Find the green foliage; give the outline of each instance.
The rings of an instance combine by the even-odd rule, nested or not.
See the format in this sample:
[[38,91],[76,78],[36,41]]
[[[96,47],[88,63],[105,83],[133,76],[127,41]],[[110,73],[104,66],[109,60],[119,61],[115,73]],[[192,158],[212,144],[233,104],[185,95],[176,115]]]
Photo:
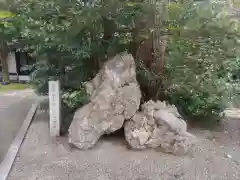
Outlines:
[[73,117],[74,114],[77,109],[88,103],[89,99],[89,95],[86,90],[85,87],[81,86],[83,87],[73,90],[68,89],[68,91],[64,92],[62,92],[62,117],[63,119],[61,127],[61,133],[63,134],[67,133],[70,125],[72,121]]
[[200,92],[190,93],[187,91],[180,92],[180,89],[178,92],[172,93],[170,95],[170,101],[177,106],[181,114],[186,117],[186,119],[197,122],[202,123],[200,124],[210,127],[208,126],[216,125],[222,117],[222,113],[225,107],[224,103],[223,105],[221,96],[218,96],[214,94],[208,94],[208,90],[205,91],[207,92]]
[[63,103],[67,105],[68,107],[72,109],[76,109],[80,107],[81,106],[85,105],[89,100],[89,96],[88,93],[87,93],[85,88],[81,88],[81,89],[68,92],[66,92],[62,95],[62,99]]
[[141,16],[142,10],[142,4],[141,0],[129,1],[125,0],[121,1],[113,0],[98,1],[58,0],[45,0],[41,1],[33,0],[24,0],[19,2],[18,8],[16,9],[17,17],[14,19],[20,24],[18,27],[21,32],[21,38],[25,45],[24,50],[31,52],[33,56],[37,59],[36,70],[33,74],[33,81],[37,88],[39,93],[46,93],[47,82],[51,75],[60,80],[63,89],[73,89],[79,87],[81,83],[88,80],[93,77],[107,58],[114,55],[119,52],[125,51],[129,51],[132,39],[132,31],[135,26],[136,18]]
[[12,42],[16,41],[16,39],[19,34],[17,28],[17,22],[13,21],[14,17],[15,19],[15,14],[7,10],[0,10],[0,39],[1,39],[8,42],[8,43],[12,43]]
[[[16,15],[11,22],[20,34],[20,39],[25,44],[24,49],[31,53],[37,59],[37,63],[28,68],[32,70],[32,81],[39,93],[47,94],[48,79],[57,79],[61,81],[64,103],[68,108],[73,109],[86,102],[85,90],[79,90],[83,82],[87,81],[95,75],[106,59],[122,51],[133,52],[141,41],[148,38],[152,30],[151,21],[152,8],[141,0],[107,0],[101,1],[57,0],[23,0],[18,2],[15,11]],[[167,36],[167,47],[166,52],[156,52],[157,62],[164,56],[165,64],[164,71],[160,72],[153,68],[147,69],[139,63],[137,74],[145,100],[152,99],[166,99],[177,106],[184,115],[192,119],[218,119],[224,107],[223,100],[228,96],[229,88],[225,83],[232,84],[229,77],[239,69],[239,22],[230,18],[227,14],[227,9],[221,1],[203,1],[197,2],[191,1],[181,1],[169,2],[162,6],[156,6],[156,13],[161,18],[161,26],[158,30],[159,36]],[[157,0],[157,5],[164,1]]]
[[86,1],[71,0],[21,0],[15,7],[16,16],[14,20],[20,33],[20,38],[24,45],[23,50],[31,53],[32,57],[38,61],[33,65],[25,68],[32,71],[31,78],[32,83],[38,94],[48,94],[48,81],[54,79],[60,80],[62,95],[62,115],[63,119],[62,128],[63,133],[67,131],[73,116],[75,110],[81,106],[88,102],[88,96],[85,89],[81,88],[83,82],[90,80],[99,70],[106,59],[123,51],[132,51],[132,41],[141,41],[149,31],[144,29],[145,26],[141,27],[141,34],[133,34],[137,21],[141,18],[146,7],[142,0],[132,0],[134,1],[122,0]]
[[229,88],[226,84],[229,76],[237,66],[237,60],[239,56],[239,26],[238,22],[232,20],[225,12],[224,6],[218,2],[216,3],[206,1],[197,3],[188,1],[182,4],[178,3],[171,3],[169,7],[169,21],[167,22],[169,38],[166,59],[166,74],[171,85],[167,88],[167,94],[171,102],[177,105],[178,108],[187,116],[194,119],[199,119],[203,120],[207,118],[212,119],[216,119],[219,117],[225,106],[223,103],[223,98],[225,98]]
[[[209,125],[216,123],[222,116],[222,112],[227,104],[229,95],[232,88],[231,82],[229,82],[229,78],[239,67],[239,34],[239,22],[233,19],[228,16],[226,7],[220,1],[216,2],[208,1],[199,2],[189,1],[176,1],[163,6],[165,9],[163,17],[163,25],[160,29],[159,36],[167,36],[167,48],[164,55],[165,67],[164,72],[156,72],[154,68],[148,69],[140,66],[138,72],[139,81],[142,89],[144,91],[145,99],[156,99],[167,100],[171,103],[176,105],[182,115],[187,119],[195,120]],[[156,52],[156,61],[161,60],[161,52]],[[158,15],[163,13],[163,11],[158,11]]]

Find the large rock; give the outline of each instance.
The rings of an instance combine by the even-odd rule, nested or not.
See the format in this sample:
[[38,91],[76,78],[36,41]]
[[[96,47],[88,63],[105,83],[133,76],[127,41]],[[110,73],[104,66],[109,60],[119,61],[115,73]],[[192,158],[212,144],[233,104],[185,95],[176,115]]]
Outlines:
[[91,148],[103,134],[111,133],[119,129],[123,126],[124,120],[132,118],[138,109],[140,104],[141,94],[139,86],[136,80],[135,64],[132,56],[127,54],[123,53],[106,62],[103,67],[93,80],[92,80],[86,84],[87,91],[90,95],[90,101],[87,105],[77,110],[75,114],[71,125],[69,129],[69,142],[73,144],[80,149],[84,149]]
[[126,121],[124,128],[125,132],[125,137],[127,141],[132,148],[138,149],[142,149],[150,147],[155,148],[160,147],[163,151],[174,154],[178,155],[182,155],[188,152],[195,143],[195,137],[187,132],[187,126],[185,122],[181,117],[178,112],[175,106],[168,105],[164,102],[156,101],[158,102],[149,101],[142,105],[142,112],[138,112],[134,115],[132,119]]

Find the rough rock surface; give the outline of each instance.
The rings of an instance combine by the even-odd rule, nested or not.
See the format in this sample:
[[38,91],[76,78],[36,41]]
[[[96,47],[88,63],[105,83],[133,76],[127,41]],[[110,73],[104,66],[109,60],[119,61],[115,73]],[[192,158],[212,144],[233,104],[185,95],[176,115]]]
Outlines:
[[195,142],[195,137],[187,132],[187,126],[185,121],[181,119],[181,117],[178,112],[175,106],[169,106],[164,102],[156,101],[158,102],[149,101],[142,105],[142,112],[138,112],[134,115],[132,119],[126,121],[124,128],[125,132],[125,137],[127,141],[132,148],[139,149],[143,149],[149,147],[155,148],[160,147],[163,151],[174,154],[178,155],[182,155],[187,153]]
[[90,102],[83,107],[77,110],[75,114],[71,125],[69,129],[69,143],[73,144],[77,147],[81,149],[86,149],[90,148],[95,145],[95,144],[101,135],[113,132],[121,128],[123,125],[125,119],[129,119],[134,116],[140,105],[141,93],[139,86],[136,80],[135,64],[132,56],[125,53],[115,56],[112,60],[107,61],[95,78],[86,84],[87,91],[90,95]]

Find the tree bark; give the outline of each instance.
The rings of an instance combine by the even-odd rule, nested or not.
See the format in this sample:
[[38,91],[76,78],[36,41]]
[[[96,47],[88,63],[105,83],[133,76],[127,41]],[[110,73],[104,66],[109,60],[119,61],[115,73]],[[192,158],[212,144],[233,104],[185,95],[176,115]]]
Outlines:
[[2,40],[0,40],[0,60],[2,64],[3,77],[3,81],[4,83],[7,82],[8,84],[9,80],[9,76],[8,65],[7,56],[8,58],[8,47],[6,41]]

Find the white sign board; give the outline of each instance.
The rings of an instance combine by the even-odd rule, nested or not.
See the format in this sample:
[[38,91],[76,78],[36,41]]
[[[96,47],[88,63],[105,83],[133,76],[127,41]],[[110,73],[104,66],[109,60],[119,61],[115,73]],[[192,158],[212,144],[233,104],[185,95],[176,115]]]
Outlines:
[[60,134],[61,116],[61,107],[60,90],[60,85],[59,81],[49,81],[49,104],[50,122],[50,136],[54,136],[52,137],[59,136]]

